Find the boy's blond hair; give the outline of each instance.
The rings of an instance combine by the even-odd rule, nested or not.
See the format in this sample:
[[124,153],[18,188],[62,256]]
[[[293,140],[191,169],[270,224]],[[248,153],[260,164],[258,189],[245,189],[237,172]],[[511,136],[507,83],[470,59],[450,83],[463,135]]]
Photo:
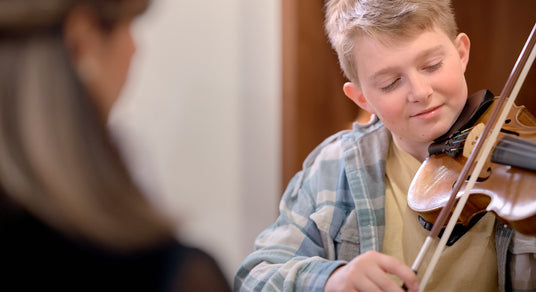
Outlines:
[[431,29],[436,25],[445,32],[453,41],[457,33],[457,28],[450,0],[327,0],[326,5],[326,16],[325,27],[331,44],[338,56],[340,65],[346,77],[352,82],[359,85],[357,70],[353,53],[357,37],[362,36],[370,37],[383,43],[389,43],[389,41],[406,40],[416,36],[422,31]]

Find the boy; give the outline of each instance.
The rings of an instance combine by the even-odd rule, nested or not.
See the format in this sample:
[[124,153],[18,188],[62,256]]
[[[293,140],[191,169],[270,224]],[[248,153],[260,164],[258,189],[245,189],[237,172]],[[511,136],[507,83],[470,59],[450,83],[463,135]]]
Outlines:
[[[467,34],[458,34],[450,3],[446,0],[367,0],[329,0],[326,5],[326,27],[331,44],[337,52],[342,69],[350,81],[343,86],[344,93],[359,106],[373,115],[367,125],[356,124],[353,130],[340,132],[329,138],[316,148],[304,162],[304,169],[293,178],[283,196],[278,220],[256,238],[256,250],[245,259],[235,277],[235,290],[342,291],[402,291],[400,285],[403,281],[411,291],[418,289],[418,277],[409,269],[428,233],[408,205],[406,196],[410,182],[428,153],[428,147],[434,139],[445,133],[459,116],[467,99],[467,87],[464,76],[469,57],[469,40]],[[470,229],[446,249],[427,286],[425,291],[502,291],[513,288],[527,290],[535,288],[531,275],[523,275],[521,271],[530,271],[536,248],[534,239],[517,234],[498,223],[492,214],[486,214]],[[421,269],[423,272],[431,255],[427,255]]]

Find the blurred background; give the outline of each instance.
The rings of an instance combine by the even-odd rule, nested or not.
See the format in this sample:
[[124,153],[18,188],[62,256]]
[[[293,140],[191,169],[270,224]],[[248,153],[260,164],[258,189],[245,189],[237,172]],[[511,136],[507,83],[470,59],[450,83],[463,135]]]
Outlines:
[[121,141],[136,176],[144,186],[154,194],[154,201],[177,220],[182,240],[207,250],[217,259],[230,280],[244,257],[252,251],[255,236],[276,219],[280,187],[281,52],[280,8],[278,1],[220,0],[194,1],[156,0],[135,25],[133,33],[137,42],[137,50],[126,87],[110,118],[111,130],[124,131]]
[[[230,281],[243,258],[252,251],[254,238],[276,218],[279,198],[289,179],[300,169],[303,159],[323,139],[341,129],[350,127],[354,120],[366,121],[368,116],[359,111],[342,93],[342,84],[346,81],[340,71],[335,54],[331,49],[323,30],[323,0],[217,0],[195,1],[155,0],[149,11],[136,23],[134,33],[138,46],[127,85],[109,120],[112,129],[124,131],[120,138],[136,177],[152,193],[154,202],[176,219],[182,239],[207,250],[219,261]],[[536,1],[532,0],[453,0],[460,30],[468,33],[472,43],[470,62],[466,74],[470,93],[486,87],[499,94],[536,19]],[[536,112],[536,71],[533,67],[529,74],[516,103],[526,105],[532,113]]]

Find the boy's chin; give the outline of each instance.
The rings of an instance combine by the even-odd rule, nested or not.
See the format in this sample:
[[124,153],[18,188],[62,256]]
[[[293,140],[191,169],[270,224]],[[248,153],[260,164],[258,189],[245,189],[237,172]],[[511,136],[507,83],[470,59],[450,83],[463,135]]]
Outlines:
[[444,125],[437,128],[433,136],[432,138],[431,136],[431,141],[434,141],[443,136],[449,132],[456,121],[456,119],[452,119],[452,122],[449,123],[445,123]]
[[450,128],[446,128],[448,129],[443,129],[436,131],[432,133],[430,133],[430,135],[423,140],[427,141],[425,142],[432,143],[437,140],[437,139],[441,137],[446,133],[447,133]]

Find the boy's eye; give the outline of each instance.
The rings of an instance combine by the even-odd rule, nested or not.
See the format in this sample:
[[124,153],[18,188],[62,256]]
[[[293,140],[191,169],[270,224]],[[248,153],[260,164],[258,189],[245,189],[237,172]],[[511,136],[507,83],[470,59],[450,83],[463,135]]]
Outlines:
[[395,88],[395,87],[400,79],[401,78],[398,78],[396,79],[388,85],[384,87],[381,87],[380,89],[385,92],[387,92]]
[[424,69],[428,71],[434,71],[438,69],[443,65],[443,61],[441,61],[437,63],[429,66],[426,66]]

